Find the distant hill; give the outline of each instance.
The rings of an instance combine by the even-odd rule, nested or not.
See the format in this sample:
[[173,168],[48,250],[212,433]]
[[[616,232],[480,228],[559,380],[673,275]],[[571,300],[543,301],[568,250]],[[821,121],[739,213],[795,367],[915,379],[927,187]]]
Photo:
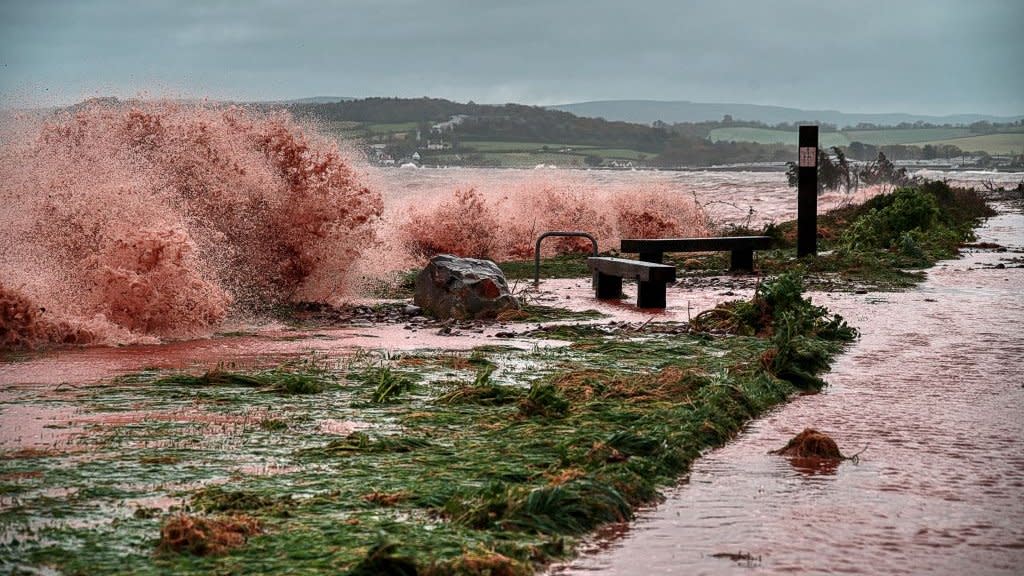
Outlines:
[[683,101],[630,100],[610,100],[563,104],[548,108],[569,112],[578,116],[597,117],[613,120],[649,124],[659,120],[668,123],[718,121],[728,114],[736,120],[754,121],[772,124],[811,121],[834,124],[840,127],[855,126],[860,123],[895,126],[905,122],[913,123],[918,121],[940,125],[945,124],[969,124],[980,121],[1005,123],[1023,119],[1024,115],[1002,117],[998,116],[977,114],[963,114],[944,116],[934,116],[898,113],[863,114],[842,112],[835,110],[806,110],[776,106],[729,103],[703,103]]
[[315,97],[310,97],[288,100],[273,101],[272,103],[289,105],[296,104],[328,104],[356,100],[352,97],[328,96],[313,96]]

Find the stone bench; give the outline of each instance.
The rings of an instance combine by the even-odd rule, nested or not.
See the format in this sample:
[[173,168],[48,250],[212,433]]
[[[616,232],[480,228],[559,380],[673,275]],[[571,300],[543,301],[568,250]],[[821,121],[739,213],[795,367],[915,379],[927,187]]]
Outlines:
[[685,238],[653,239],[621,239],[620,251],[624,253],[639,253],[639,259],[646,262],[661,263],[665,252],[698,252],[731,251],[730,271],[753,272],[753,251],[771,249],[774,240],[767,236],[736,236],[734,237]]
[[617,299],[622,297],[622,282],[624,278],[638,280],[637,308],[666,308],[666,287],[669,282],[674,282],[676,278],[676,268],[670,265],[611,257],[589,257],[587,261],[588,268],[596,274],[596,297],[600,299]]

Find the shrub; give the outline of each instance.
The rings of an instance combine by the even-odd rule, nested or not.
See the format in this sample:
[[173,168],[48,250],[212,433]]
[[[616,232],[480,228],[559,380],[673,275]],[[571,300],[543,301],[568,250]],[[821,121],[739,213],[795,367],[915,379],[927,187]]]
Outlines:
[[841,246],[849,250],[872,248],[886,249],[892,247],[902,235],[916,230],[923,233],[930,232],[939,220],[940,210],[935,195],[919,188],[901,188],[888,195],[877,196],[865,205],[870,207],[868,211],[853,222],[840,241]]

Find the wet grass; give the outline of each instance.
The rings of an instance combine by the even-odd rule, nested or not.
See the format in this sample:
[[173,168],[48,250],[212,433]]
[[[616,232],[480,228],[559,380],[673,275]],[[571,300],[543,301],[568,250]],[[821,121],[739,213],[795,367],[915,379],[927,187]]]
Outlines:
[[591,320],[605,318],[605,314],[595,310],[575,311],[557,307],[534,304],[524,304],[521,310],[522,314],[515,318],[516,321],[527,322],[547,322],[573,320]]
[[[590,272],[585,261],[590,254],[569,254],[556,256],[551,258],[541,258],[540,276],[542,279],[565,278],[585,278],[590,276]],[[508,279],[533,280],[535,271],[535,261],[531,260],[503,262],[498,264]]]
[[412,390],[414,386],[414,377],[394,370],[389,365],[382,365],[360,372],[353,372],[348,375],[349,379],[366,383],[374,387],[369,401],[377,404],[398,402],[402,395]]
[[492,382],[491,377],[496,368],[493,363],[487,362],[478,369],[471,384],[458,386],[453,390],[437,398],[437,402],[441,404],[471,404],[497,406],[518,402],[523,396],[522,389],[514,386],[500,385]]
[[[82,461],[71,451],[2,461],[0,475],[12,505],[0,510],[0,555],[10,568],[46,565],[67,573],[367,573],[389,570],[421,574],[530,574],[538,565],[570,555],[578,538],[605,523],[626,520],[684,473],[702,450],[730,439],[745,422],[804,387],[816,388],[821,381],[793,378],[763,359],[780,345],[772,335],[609,334],[583,330],[569,347],[521,350],[489,345],[467,353],[363,354],[331,362],[316,360],[318,378],[333,383],[316,394],[268,394],[279,371],[306,374],[294,363],[265,370],[226,369],[212,375],[188,376],[149,371],[88,388],[78,406],[83,413],[196,410],[210,417],[175,420],[143,419],[126,424],[92,426],[84,439],[90,456]],[[825,362],[803,366],[816,378],[842,344],[802,332]],[[336,435],[328,432],[330,422],[352,424]],[[200,541],[196,532],[215,532],[212,542]]]
[[[288,395],[299,394],[318,394],[337,384],[336,379],[322,366],[318,364],[318,358],[314,357],[284,363],[272,369],[252,372],[236,371],[222,366],[199,375],[180,373],[163,376],[153,381],[153,385],[186,388],[201,388],[218,386],[255,388],[261,391]],[[121,378],[122,381],[138,381],[145,378],[151,372],[146,371]]]

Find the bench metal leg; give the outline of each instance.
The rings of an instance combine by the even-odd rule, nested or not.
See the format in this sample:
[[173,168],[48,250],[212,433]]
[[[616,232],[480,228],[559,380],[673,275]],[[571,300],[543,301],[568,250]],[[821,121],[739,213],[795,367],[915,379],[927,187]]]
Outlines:
[[742,249],[740,250],[731,250],[730,267],[730,271],[736,272],[740,271],[745,272],[753,272],[753,249]]
[[666,306],[666,283],[662,282],[639,282],[638,287],[637,308],[657,308],[664,309]]
[[622,277],[618,276],[614,276],[597,272],[596,275],[596,297],[599,299],[619,299],[622,295]]
[[663,263],[663,252],[654,252],[646,253],[642,252],[637,256],[640,261],[652,263]]

